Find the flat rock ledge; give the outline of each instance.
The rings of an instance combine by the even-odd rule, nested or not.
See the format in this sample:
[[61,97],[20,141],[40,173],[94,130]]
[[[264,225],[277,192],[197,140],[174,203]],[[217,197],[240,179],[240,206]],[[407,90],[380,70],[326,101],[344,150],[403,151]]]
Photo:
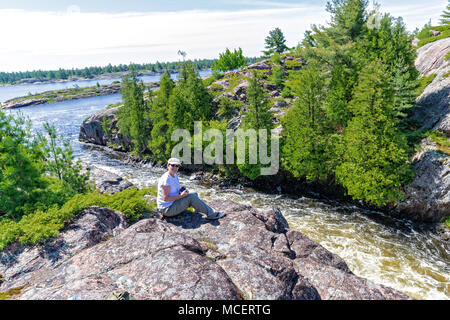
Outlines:
[[56,237],[42,244],[27,248],[16,243],[0,253],[0,292],[15,291],[9,299],[70,299],[74,300],[105,299],[112,294],[130,296],[134,299],[185,299],[189,300],[212,299],[261,299],[265,300],[286,299],[358,299],[410,299],[407,295],[353,274],[344,261],[298,231],[289,229],[288,224],[277,207],[264,211],[230,201],[211,201],[210,205],[217,210],[224,210],[228,215],[217,221],[206,220],[202,214],[187,212],[169,219],[145,218],[129,226],[122,213],[99,207],[90,207],[85,210]]

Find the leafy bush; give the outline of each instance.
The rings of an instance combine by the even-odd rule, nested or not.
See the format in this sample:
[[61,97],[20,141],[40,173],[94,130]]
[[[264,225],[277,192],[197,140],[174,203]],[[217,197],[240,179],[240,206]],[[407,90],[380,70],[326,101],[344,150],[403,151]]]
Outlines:
[[53,236],[57,236],[59,232],[69,221],[77,216],[81,211],[90,206],[99,206],[104,207],[124,213],[127,219],[132,222],[138,220],[144,212],[155,210],[155,203],[149,204],[143,196],[149,194],[156,195],[155,188],[144,189],[140,190],[134,187],[111,195],[107,194],[100,194],[97,190],[86,194],[79,194],[75,196],[60,207],[55,205],[48,209],[44,210],[39,209],[29,214],[23,216],[21,220],[17,222],[8,218],[4,218],[0,219],[0,250],[4,249],[11,243],[18,240],[21,244],[32,244],[41,242]]

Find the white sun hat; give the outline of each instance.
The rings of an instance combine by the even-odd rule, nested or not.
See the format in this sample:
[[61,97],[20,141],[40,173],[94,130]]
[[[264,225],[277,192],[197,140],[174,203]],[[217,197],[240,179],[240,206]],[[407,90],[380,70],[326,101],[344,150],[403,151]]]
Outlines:
[[182,163],[180,159],[176,158],[171,158],[168,160],[168,164],[182,165],[180,164]]

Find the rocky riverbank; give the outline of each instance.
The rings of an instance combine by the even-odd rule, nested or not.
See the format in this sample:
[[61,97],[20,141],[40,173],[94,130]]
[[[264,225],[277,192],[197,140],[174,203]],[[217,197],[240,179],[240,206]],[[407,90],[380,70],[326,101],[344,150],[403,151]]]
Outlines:
[[0,253],[0,297],[11,299],[104,299],[118,295],[140,299],[261,299],[265,300],[284,299],[330,300],[379,299],[410,299],[407,295],[353,274],[343,260],[298,231],[290,229],[282,214],[276,207],[263,211],[231,201],[210,201],[209,206],[227,213],[226,217],[217,221],[206,220],[201,214],[188,212],[174,218],[162,219],[155,213],[148,213],[145,218],[131,225],[122,213],[99,207],[89,207],[65,227],[59,235],[39,245],[28,247],[15,244]]

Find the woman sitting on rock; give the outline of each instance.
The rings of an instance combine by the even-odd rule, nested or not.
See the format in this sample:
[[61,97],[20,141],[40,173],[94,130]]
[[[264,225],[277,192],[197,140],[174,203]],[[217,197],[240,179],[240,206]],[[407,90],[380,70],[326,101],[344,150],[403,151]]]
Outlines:
[[183,212],[189,207],[193,207],[197,212],[207,214],[206,219],[218,219],[227,215],[223,212],[216,212],[201,200],[199,198],[197,193],[191,193],[186,189],[180,190],[179,180],[177,174],[179,168],[181,164],[180,160],[176,158],[169,158],[167,166],[167,171],[162,175],[158,181],[158,187],[157,206],[159,211],[166,217],[173,217]]

